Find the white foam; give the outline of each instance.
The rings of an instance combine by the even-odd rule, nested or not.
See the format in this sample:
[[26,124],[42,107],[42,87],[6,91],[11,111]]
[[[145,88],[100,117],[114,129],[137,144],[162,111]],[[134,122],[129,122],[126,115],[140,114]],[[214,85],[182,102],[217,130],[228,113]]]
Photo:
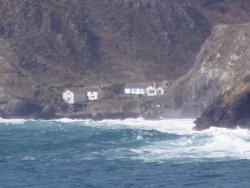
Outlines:
[[[110,129],[124,129],[155,130],[165,133],[172,133],[182,136],[177,139],[153,142],[148,143],[144,146],[133,148],[128,148],[131,153],[131,159],[142,160],[149,162],[155,161],[159,162],[167,160],[185,160],[183,161],[192,160],[227,160],[250,159],[250,131],[245,129],[238,128],[233,130],[224,128],[212,128],[202,131],[194,131],[193,128],[195,125],[193,119],[173,119],[153,121],[151,120],[145,120],[141,118],[137,119],[117,120],[107,120],[92,122],[94,121],[85,122],[85,125],[92,126],[99,126]],[[118,158],[127,157],[120,151],[110,151],[110,152],[114,158]],[[143,141],[143,137],[139,136],[136,138]]]
[[197,131],[192,130],[195,125],[194,123],[194,119],[174,119],[154,120],[145,120],[142,118],[137,118],[139,119],[135,119],[115,120],[111,120],[93,121],[83,122],[88,126],[94,126],[105,127],[111,129],[125,129],[129,128],[130,129],[151,130],[156,130],[165,133],[173,133],[181,135],[192,134]]
[[[164,119],[155,121],[151,120],[144,120],[144,118],[120,120],[107,120],[97,121],[76,119],[72,119],[62,118],[64,119],[50,120],[55,122],[72,123],[77,122],[78,125],[97,127],[102,127],[105,129],[124,129],[147,130],[156,130],[165,133],[170,133],[179,135],[181,136],[168,140],[167,138],[161,141],[146,142],[143,146],[133,146],[117,150],[119,148],[106,152],[107,157],[116,158],[129,158],[139,160],[160,162],[167,160],[182,160],[186,161],[191,160],[227,160],[250,159],[250,131],[245,129],[238,128],[233,130],[222,128],[213,128],[203,131],[194,131],[193,128],[195,125],[193,119]],[[20,124],[32,120],[16,119],[0,119],[0,123],[12,124]],[[144,142],[144,135],[139,134],[136,138],[137,141]]]
[[23,124],[28,121],[32,121],[31,120],[19,119],[6,119],[0,118],[0,123],[9,124]]
[[133,152],[137,155],[133,158],[148,161],[158,161],[182,159],[185,160],[189,159],[194,160],[202,160],[206,159],[223,160],[250,159],[250,130],[240,129],[233,130],[221,128],[212,128],[205,131],[200,132],[196,132],[193,136],[182,137],[177,140],[164,141],[160,142],[155,142],[148,145],[137,148],[131,149],[131,152]]
[[23,157],[22,160],[25,161],[32,161],[36,160],[35,157],[29,156],[25,156],[27,157]]
[[59,119],[50,120],[48,121],[54,122],[69,123],[80,122],[84,122],[82,123],[87,122],[92,121],[89,119],[85,119],[87,120],[81,119],[74,119],[66,118],[63,118]]

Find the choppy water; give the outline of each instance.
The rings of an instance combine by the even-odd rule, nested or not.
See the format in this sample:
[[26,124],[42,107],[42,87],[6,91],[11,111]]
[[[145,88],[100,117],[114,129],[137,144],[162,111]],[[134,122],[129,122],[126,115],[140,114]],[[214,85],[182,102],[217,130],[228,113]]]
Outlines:
[[108,188],[119,187],[123,188],[138,187],[152,188],[165,187],[169,188],[190,187],[207,188],[205,187],[245,188],[250,187],[250,131],[241,129],[231,130],[215,128],[200,132],[193,131],[193,120],[177,120],[145,121],[141,119],[133,119],[121,121],[116,120],[98,121],[75,121],[66,119],[51,121],[1,120],[0,119],[0,187],[7,188],[19,187],[46,188],[83,188]]

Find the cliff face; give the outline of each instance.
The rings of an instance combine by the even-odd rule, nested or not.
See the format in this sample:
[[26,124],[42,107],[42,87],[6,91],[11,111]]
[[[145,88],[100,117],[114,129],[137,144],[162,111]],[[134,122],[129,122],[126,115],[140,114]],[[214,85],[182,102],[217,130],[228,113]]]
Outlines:
[[243,81],[243,82],[237,84],[234,88],[219,96],[202,114],[196,121],[196,125],[195,129],[200,130],[206,129],[213,126],[219,127],[234,128],[238,127],[245,128],[250,128],[250,115],[249,117],[250,109],[250,85],[248,80],[247,82]]
[[192,101],[204,101],[205,107],[210,104],[214,100],[216,96],[229,90],[234,86],[234,83],[237,83],[243,79],[248,75],[249,65],[249,36],[248,38],[249,30],[249,25],[248,24],[244,25],[218,25],[213,31],[211,35],[202,47],[196,59],[196,63],[191,70],[193,75],[191,78],[189,85],[192,94],[189,100]]
[[249,82],[250,68],[250,46],[249,48],[250,40],[250,24],[244,24],[242,25],[221,25],[215,28],[211,36],[203,46],[201,51],[197,57],[197,61],[201,62],[201,66],[197,70],[196,75],[191,80],[192,90],[195,94],[192,100],[197,100],[204,101],[207,108],[200,118],[196,121],[197,129],[203,129],[211,126],[234,127],[238,126],[249,127],[250,100],[249,99],[250,86]]
[[224,24],[218,24],[213,30],[210,36],[201,47],[200,51],[197,55],[193,67],[188,72],[188,73],[179,78],[169,89],[164,97],[157,102],[166,105],[162,107],[160,114],[164,116],[189,117],[197,117],[221,95],[230,90],[243,80],[249,75],[249,38],[248,36],[249,24],[228,25]]
[[[186,74],[194,64],[196,55],[205,39],[209,36],[211,28],[218,23],[238,23],[250,20],[249,4],[239,0],[233,2],[229,0],[212,1],[202,0],[191,0],[187,1],[175,0],[162,1],[154,0],[73,0],[45,0],[41,1],[33,0],[0,0],[0,56],[1,60],[0,89],[0,112],[7,117],[16,115],[27,116],[35,112],[39,116],[62,110],[64,106],[61,99],[61,93],[64,87],[80,86],[88,84],[154,80],[161,80],[165,79],[174,80],[187,78]],[[164,104],[172,100],[171,108],[177,108],[184,105],[182,103],[192,104],[203,98],[198,94],[203,86],[193,80],[190,85],[194,94],[191,100],[189,94],[180,96],[183,91],[190,92],[189,87],[172,92],[178,97],[171,97],[166,100],[162,99]],[[204,77],[201,75],[196,78]]]

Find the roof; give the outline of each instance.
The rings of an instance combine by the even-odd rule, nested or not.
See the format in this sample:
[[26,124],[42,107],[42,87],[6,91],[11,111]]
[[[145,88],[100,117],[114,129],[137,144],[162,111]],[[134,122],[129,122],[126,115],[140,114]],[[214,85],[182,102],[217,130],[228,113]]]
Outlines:
[[86,88],[85,90],[88,92],[99,92],[101,90],[98,88]]
[[129,88],[133,89],[142,88],[144,89],[148,87],[149,86],[151,85],[147,84],[143,84],[133,83],[129,83],[131,84],[127,84],[126,83],[125,88]]
[[164,88],[160,86],[158,86],[157,89],[163,89],[164,91]]
[[68,90],[74,93],[83,93],[84,92],[84,88],[69,88],[65,90]]

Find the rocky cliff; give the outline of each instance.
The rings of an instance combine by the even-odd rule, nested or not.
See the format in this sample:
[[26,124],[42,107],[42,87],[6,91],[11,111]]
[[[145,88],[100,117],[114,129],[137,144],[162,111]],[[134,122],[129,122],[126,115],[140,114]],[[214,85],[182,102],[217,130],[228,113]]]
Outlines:
[[[219,23],[235,23],[246,22],[250,20],[250,4],[245,1],[237,0],[238,1],[224,0],[215,1],[207,0],[190,0],[186,1],[178,0],[84,0],[45,0],[41,1],[33,0],[0,0],[0,61],[1,65],[0,82],[0,115],[7,117],[25,116],[38,117],[54,117],[56,112],[62,113],[68,109],[61,99],[61,93],[65,87],[80,86],[91,84],[137,81],[147,81],[168,79],[173,81],[178,80],[167,96],[155,101],[147,101],[142,106],[142,112],[145,108],[145,114],[161,114],[165,116],[170,112],[166,109],[174,109],[173,115],[179,110],[190,111],[190,106],[196,108],[198,113],[214,99],[213,95],[204,96],[202,91],[211,85],[215,89],[221,85],[214,86],[214,81],[206,81],[205,85],[197,83],[195,78],[191,78],[193,64],[197,64],[195,70],[199,65],[200,60],[194,60],[197,54],[213,27]],[[205,80],[204,75],[197,73],[197,79]],[[207,54],[204,50],[198,55],[198,59]],[[128,104],[124,104],[123,109],[127,109]],[[155,107],[159,103],[161,104],[161,108]],[[220,75],[219,71],[212,74]],[[199,102],[204,99],[204,105]]]
[[250,50],[249,46],[250,42],[250,24],[237,24],[235,25],[218,25],[214,30],[212,34],[202,47],[200,52],[197,57],[197,61],[200,62],[199,68],[193,72],[195,76],[192,77],[190,83],[192,87],[192,92],[196,94],[192,95],[192,100],[204,101],[204,106],[207,107],[205,111],[200,118],[196,121],[197,129],[203,129],[211,126],[234,127],[238,126],[245,127],[249,126],[250,100],[249,96],[250,88],[249,80],[250,70]]
[[196,121],[197,125],[196,129],[204,129],[213,126],[222,126],[226,127],[245,126],[245,128],[249,113],[249,74],[250,69],[249,54],[249,43],[250,41],[249,34],[250,29],[249,24],[218,24],[213,30],[211,34],[201,47],[200,51],[197,55],[193,67],[184,75],[174,82],[174,83],[169,89],[166,95],[156,101],[151,105],[163,104],[160,108],[152,107],[153,111],[164,117],[197,117],[202,116]]

